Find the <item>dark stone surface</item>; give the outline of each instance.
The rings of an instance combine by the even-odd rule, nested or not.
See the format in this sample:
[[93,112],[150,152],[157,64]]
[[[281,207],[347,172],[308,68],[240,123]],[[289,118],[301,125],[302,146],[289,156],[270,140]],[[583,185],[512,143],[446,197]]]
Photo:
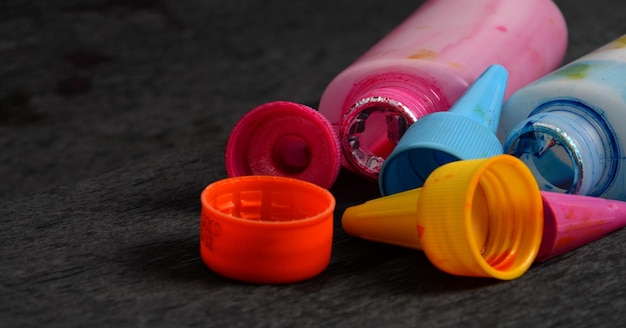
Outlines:
[[[212,273],[200,260],[198,243],[199,193],[208,183],[226,177],[222,156],[228,134],[239,117],[256,105],[279,98],[315,106],[329,81],[413,11],[421,1],[347,1],[162,1],[74,0],[43,1],[9,0],[0,3],[0,261],[0,325],[8,327],[29,326],[419,326],[616,326],[625,320],[626,286],[624,279],[626,231],[619,231],[589,245],[533,267],[521,278],[507,282],[451,276],[436,269],[421,252],[349,238],[340,228],[339,220],[345,208],[378,196],[377,186],[343,171],[332,190],[337,200],[333,254],[329,267],[322,274],[306,282],[282,286],[240,284]],[[570,44],[565,63],[609,42],[626,31],[623,5],[618,0],[557,0],[570,26]]]

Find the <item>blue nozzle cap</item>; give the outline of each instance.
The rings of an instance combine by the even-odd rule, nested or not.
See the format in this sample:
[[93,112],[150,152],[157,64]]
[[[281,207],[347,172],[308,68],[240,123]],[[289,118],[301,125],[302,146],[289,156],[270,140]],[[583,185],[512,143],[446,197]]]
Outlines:
[[496,135],[497,128],[504,99],[508,77],[508,71],[501,65],[490,65],[476,80],[453,106],[446,112],[431,113],[414,123],[409,127],[383,165],[379,177],[379,187],[382,195],[387,195],[421,187],[428,176],[438,167],[451,161],[491,157],[503,153],[503,148]]

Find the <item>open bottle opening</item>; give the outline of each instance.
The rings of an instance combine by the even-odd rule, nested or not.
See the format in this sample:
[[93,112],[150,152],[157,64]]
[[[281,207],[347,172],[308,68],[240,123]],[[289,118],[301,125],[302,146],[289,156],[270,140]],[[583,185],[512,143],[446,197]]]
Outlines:
[[357,102],[347,113],[342,125],[341,136],[341,142],[345,156],[349,163],[363,174],[376,180],[384,161],[392,151],[402,136],[411,124],[417,121],[417,117],[403,103],[387,97],[368,97]]
[[521,159],[530,168],[542,190],[565,193],[598,196],[611,184],[616,169],[615,160],[616,156],[615,141],[607,123],[592,110],[577,102],[559,101],[544,105],[539,113],[532,115],[526,120],[521,122],[514,128],[504,144],[504,151]]

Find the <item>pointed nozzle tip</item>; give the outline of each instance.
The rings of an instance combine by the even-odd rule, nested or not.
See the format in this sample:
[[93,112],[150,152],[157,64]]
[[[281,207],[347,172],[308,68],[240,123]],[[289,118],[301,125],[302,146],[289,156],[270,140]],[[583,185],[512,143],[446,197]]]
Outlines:
[[342,228],[346,233],[352,236],[356,236],[361,237],[358,215],[359,209],[358,211],[358,205],[347,207],[342,216],[341,222]]
[[500,94],[504,95],[508,81],[509,75],[508,70],[503,66],[499,64],[493,64],[488,67],[483,72],[475,81],[473,84],[481,87],[482,88],[496,88],[491,90],[498,95]]
[[492,77],[498,80],[502,81],[502,80],[506,81],[508,78],[508,70],[503,66],[499,64],[492,64],[483,72],[481,76],[486,77]]
[[359,205],[352,206],[346,209],[342,217],[342,228],[347,234],[369,240],[410,248],[421,249],[416,228],[417,222],[416,210],[421,191],[421,189],[416,189],[405,192],[378,198]]
[[536,261],[542,262],[561,254],[573,250],[605,236],[610,233],[626,226],[626,202],[589,196],[541,191],[544,211],[544,233]]
[[455,102],[449,111],[463,115],[475,121],[488,127],[494,134],[496,133],[505,96],[508,79],[508,71],[503,66],[495,64],[488,67],[469,87],[457,102]]

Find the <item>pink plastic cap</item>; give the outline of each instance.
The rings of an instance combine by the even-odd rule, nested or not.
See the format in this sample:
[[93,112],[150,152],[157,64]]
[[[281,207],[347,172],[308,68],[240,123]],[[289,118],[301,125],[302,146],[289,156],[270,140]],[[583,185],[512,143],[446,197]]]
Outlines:
[[341,165],[341,153],[338,138],[329,121],[317,111],[305,105],[283,101],[276,101],[261,105],[253,109],[241,118],[232,130],[226,147],[225,160],[226,169],[229,177],[249,175],[264,175],[290,177],[307,181],[328,189],[332,186],[338,175]]

